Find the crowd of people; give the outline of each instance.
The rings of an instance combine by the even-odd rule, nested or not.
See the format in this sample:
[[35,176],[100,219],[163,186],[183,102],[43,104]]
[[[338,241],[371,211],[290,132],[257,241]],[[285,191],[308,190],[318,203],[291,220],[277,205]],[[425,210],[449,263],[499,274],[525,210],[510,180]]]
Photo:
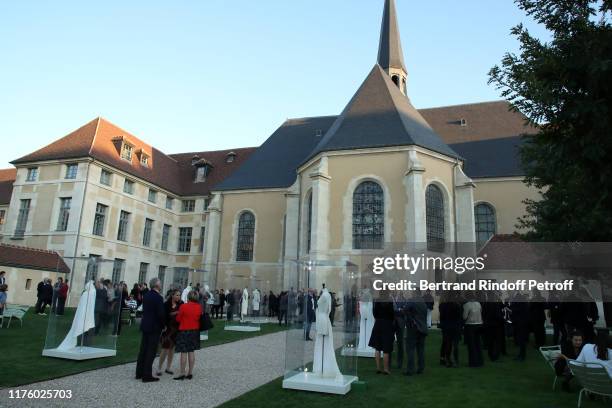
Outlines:
[[[439,355],[441,365],[451,368],[459,366],[460,344],[462,337],[467,354],[467,367],[480,367],[485,364],[484,349],[491,362],[499,361],[501,356],[507,355],[507,341],[513,341],[519,350],[514,360],[524,362],[531,334],[533,337],[533,347],[538,348],[546,345],[546,320],[550,319],[553,329],[552,343],[561,346],[562,352],[556,363],[557,376],[564,377],[563,389],[568,390],[572,376],[566,361],[573,359],[589,363],[597,362],[605,366],[612,379],[612,352],[609,348],[610,337],[607,329],[594,329],[599,317],[596,303],[584,293],[573,293],[562,299],[554,293],[547,300],[536,290],[530,297],[523,293],[518,293],[503,301],[499,293],[469,293],[447,292],[440,295],[438,307],[442,342]],[[369,345],[376,350],[376,360],[377,372],[387,375],[391,374],[392,353],[396,351],[397,368],[403,369],[404,354],[408,355],[404,375],[421,374],[425,369],[425,338],[431,325],[432,294],[415,292],[412,297],[406,298],[403,292],[381,292],[381,296],[374,304],[375,323]]]

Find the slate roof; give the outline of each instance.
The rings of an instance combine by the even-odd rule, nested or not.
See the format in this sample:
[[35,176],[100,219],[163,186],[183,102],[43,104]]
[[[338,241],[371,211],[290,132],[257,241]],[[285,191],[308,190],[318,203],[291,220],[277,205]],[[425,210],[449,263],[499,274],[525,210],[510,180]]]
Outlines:
[[519,148],[524,142],[523,137],[519,136],[502,138],[461,143],[451,145],[452,148],[464,157],[464,172],[471,178],[509,177],[516,176],[523,176],[525,173],[521,166],[519,152]]
[[304,161],[334,122],[338,116],[289,119],[279,128],[248,158],[244,164],[229,177],[215,187],[214,191],[267,188],[283,188],[291,186],[295,182],[297,166]]
[[20,246],[5,244],[0,243],[0,271],[2,266],[11,267],[18,267],[37,270],[67,273],[71,272],[69,268],[62,258],[57,252]]
[[[96,118],[80,128],[44,147],[32,153],[11,162],[15,165],[20,165],[42,161],[90,157],[181,196],[200,195],[207,195],[213,185],[226,177],[242,163],[255,149],[251,148],[232,149],[210,152],[204,152],[167,155],[128,132],[102,118]],[[211,163],[214,168],[205,182],[194,183],[195,169],[191,164],[191,160],[195,154]],[[126,141],[133,146],[132,160],[128,161],[120,158],[121,142]],[[140,154],[146,154],[149,158],[148,167],[140,164]],[[226,163],[225,158],[230,151],[236,153],[235,160],[231,163]]]
[[398,24],[396,11],[395,0],[386,0],[382,19],[378,58],[378,64],[385,69],[390,68],[400,68],[407,72],[404,61]]
[[370,73],[344,110],[308,158],[313,157],[322,152],[329,151],[379,147],[416,145],[452,157],[460,157],[436,133],[426,121],[378,64],[375,64]]
[[16,178],[16,169],[0,169],[0,205],[7,205],[10,203],[13,187],[14,182]]

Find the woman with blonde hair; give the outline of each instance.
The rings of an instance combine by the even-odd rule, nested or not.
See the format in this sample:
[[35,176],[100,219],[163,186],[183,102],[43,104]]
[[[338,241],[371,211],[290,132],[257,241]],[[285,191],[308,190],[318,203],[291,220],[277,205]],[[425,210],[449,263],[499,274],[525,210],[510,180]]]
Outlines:
[[[191,290],[188,294],[187,298],[188,302],[180,305],[176,319],[179,324],[179,330],[176,341],[175,352],[180,354],[180,376],[173,378],[176,380],[193,379],[193,370],[195,363],[195,356],[194,351],[200,349],[200,319],[203,312],[199,302],[199,292]],[[189,369],[187,375],[185,373],[187,362],[189,363]]]

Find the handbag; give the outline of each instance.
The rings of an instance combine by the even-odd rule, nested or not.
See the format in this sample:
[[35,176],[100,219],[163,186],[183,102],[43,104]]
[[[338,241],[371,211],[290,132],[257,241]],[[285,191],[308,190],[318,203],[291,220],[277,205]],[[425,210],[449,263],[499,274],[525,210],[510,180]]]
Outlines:
[[207,331],[213,328],[214,326],[213,322],[208,313],[203,313],[200,317],[200,331]]

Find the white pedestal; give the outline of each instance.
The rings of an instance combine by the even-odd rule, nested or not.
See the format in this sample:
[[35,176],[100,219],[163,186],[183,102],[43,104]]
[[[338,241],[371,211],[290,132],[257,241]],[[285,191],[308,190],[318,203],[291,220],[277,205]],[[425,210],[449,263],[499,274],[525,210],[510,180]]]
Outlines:
[[325,393],[344,395],[350,391],[352,382],[357,381],[357,376],[343,376],[337,379],[321,377],[322,376],[310,373],[301,372],[289,378],[283,380],[282,387],[285,389],[292,389],[306,391]]
[[374,358],[375,356],[375,351],[374,349],[369,347],[367,348],[352,348],[344,347],[341,351],[341,355],[344,356],[354,356],[368,358]]
[[83,360],[116,356],[116,350],[105,349],[90,347],[76,347],[69,349],[45,349],[42,353],[43,356],[75,360]]
[[262,329],[258,326],[252,326],[232,325],[228,325],[224,327],[224,330],[229,331],[250,332],[257,332],[261,330]]
[[208,339],[208,334],[206,333],[200,333],[200,341],[207,341]]

